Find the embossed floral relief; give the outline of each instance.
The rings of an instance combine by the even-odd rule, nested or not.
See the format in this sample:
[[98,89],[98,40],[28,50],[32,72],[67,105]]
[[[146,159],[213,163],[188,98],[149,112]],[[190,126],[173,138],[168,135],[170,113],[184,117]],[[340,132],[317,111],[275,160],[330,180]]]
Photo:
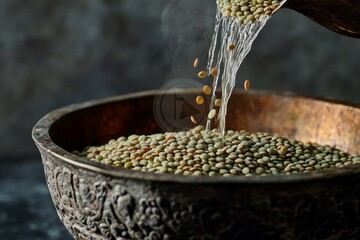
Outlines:
[[[136,183],[123,179],[111,179],[110,177],[67,165],[60,160],[53,158],[49,155],[43,154],[43,160],[45,172],[51,195],[59,216],[66,227],[76,239],[97,240],[107,239],[122,240],[159,240],[186,239],[195,240],[250,239],[255,235],[264,239],[285,239],[297,237],[308,239],[312,236],[325,237],[337,236],[338,240],[347,236],[355,236],[359,228],[357,224],[359,203],[357,198],[344,197],[349,195],[348,191],[360,191],[357,187],[342,188],[342,193],[329,198],[328,189],[316,188],[311,188],[300,191],[266,195],[262,192],[255,193],[244,200],[235,203],[226,199],[209,196],[194,197],[190,192],[182,192],[178,194],[174,189],[170,194],[163,192],[163,188],[145,188],[146,182]],[[316,223],[317,228],[313,227],[312,221]],[[247,192],[241,192],[240,197]],[[240,200],[234,196],[233,200]]]
[[122,240],[133,239],[150,240],[173,239],[182,239],[182,236],[192,236],[191,239],[220,239],[233,231],[236,224],[236,217],[227,211],[225,206],[220,208],[214,204],[192,203],[181,203],[170,199],[151,196],[151,192],[144,192],[143,196],[135,199],[121,182],[107,179],[103,176],[95,177],[84,171],[80,171],[71,167],[57,165],[55,160],[44,157],[45,173],[51,194],[59,215],[64,224],[77,239],[111,239]]

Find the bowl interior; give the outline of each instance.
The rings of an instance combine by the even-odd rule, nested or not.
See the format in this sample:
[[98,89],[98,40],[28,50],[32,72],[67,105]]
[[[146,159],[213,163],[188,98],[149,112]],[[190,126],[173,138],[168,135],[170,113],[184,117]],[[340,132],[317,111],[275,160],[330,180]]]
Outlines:
[[[315,142],[321,144],[334,146],[345,151],[356,154],[360,154],[360,107],[320,100],[301,97],[283,93],[253,92],[237,91],[233,92],[228,106],[227,129],[238,130],[246,130],[252,132],[261,132],[276,133],[289,138],[309,142]],[[133,134],[148,134],[163,132],[155,118],[153,108],[156,92],[151,92],[132,96],[126,96],[83,105],[76,105],[67,109],[63,115],[50,126],[49,134],[54,143],[66,150],[80,149],[89,145],[98,145],[106,143],[110,139]],[[189,98],[196,98],[197,92],[187,91],[185,95]],[[165,103],[164,109],[171,110],[173,106],[169,103]]]

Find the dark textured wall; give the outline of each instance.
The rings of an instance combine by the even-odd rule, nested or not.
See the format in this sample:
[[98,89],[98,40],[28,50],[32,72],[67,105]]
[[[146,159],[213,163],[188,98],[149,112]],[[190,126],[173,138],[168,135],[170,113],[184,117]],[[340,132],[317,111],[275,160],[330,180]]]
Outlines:
[[[40,117],[52,109],[72,103],[131,92],[158,88],[168,80],[181,77],[194,78],[195,74],[191,67],[195,55],[205,59],[213,29],[215,6],[214,1],[206,0],[152,0],[59,0],[55,1],[43,0],[30,1],[12,0],[1,0],[0,5],[0,95],[0,155],[27,155],[38,154],[30,136],[31,128]],[[360,103],[360,39],[354,39],[335,34],[293,11],[284,9],[278,12],[260,34],[239,73],[240,85],[245,78],[251,79],[254,89],[270,89],[291,91],[309,95],[330,97]]]

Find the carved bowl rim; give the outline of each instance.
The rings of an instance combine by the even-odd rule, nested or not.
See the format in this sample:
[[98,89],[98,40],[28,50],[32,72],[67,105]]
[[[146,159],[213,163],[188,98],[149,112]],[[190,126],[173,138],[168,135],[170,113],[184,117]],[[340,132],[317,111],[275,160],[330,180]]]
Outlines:
[[[42,150],[42,152],[55,158],[76,168],[94,172],[114,178],[124,178],[128,179],[161,182],[170,182],[186,184],[243,184],[247,185],[268,184],[283,184],[316,181],[320,181],[353,175],[360,174],[360,166],[353,165],[339,169],[334,169],[305,174],[285,175],[255,176],[250,177],[240,176],[235,176],[227,178],[218,176],[212,177],[201,177],[164,174],[147,173],[110,166],[104,164],[93,162],[83,157],[76,156],[62,148],[53,142],[49,134],[50,127],[58,120],[62,117],[72,112],[112,102],[137,98],[153,96],[157,94],[159,90],[144,91],[88,101],[67,106],[53,110],[41,118],[35,125],[32,130],[32,137],[37,146]],[[303,96],[289,92],[251,90],[245,94],[268,94],[294,98],[303,98],[311,100],[321,101],[334,104],[339,104],[360,109],[360,104],[356,104],[332,99],[318,98]],[[169,92],[170,93],[177,91],[185,91],[189,92],[189,89],[184,90],[175,89]],[[235,88],[234,92],[244,92]]]

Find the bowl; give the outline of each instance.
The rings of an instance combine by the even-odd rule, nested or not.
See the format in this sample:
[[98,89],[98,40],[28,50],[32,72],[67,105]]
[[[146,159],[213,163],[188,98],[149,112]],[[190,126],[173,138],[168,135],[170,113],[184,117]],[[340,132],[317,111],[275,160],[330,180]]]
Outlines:
[[[54,205],[62,222],[75,239],[193,239],[360,239],[360,165],[306,174],[244,177],[201,177],[153,174],[118,168],[97,163],[72,154],[72,150],[91,145],[105,144],[108,140],[124,135],[137,134],[149,134],[163,131],[154,115],[153,104],[158,92],[150,91],[72,105],[52,112],[43,117],[33,128],[33,138],[41,153],[46,179]],[[231,98],[228,109],[227,125],[229,129],[238,130],[245,129],[252,132],[260,131],[279,134],[289,138],[331,145],[354,154],[360,154],[360,106],[325,100],[302,97],[289,93],[265,92],[244,92],[236,89]],[[184,96],[194,99],[197,93],[191,90],[181,91]],[[170,98],[176,95],[176,91],[168,91],[164,96]],[[172,109],[170,101],[164,101],[164,109]]]

